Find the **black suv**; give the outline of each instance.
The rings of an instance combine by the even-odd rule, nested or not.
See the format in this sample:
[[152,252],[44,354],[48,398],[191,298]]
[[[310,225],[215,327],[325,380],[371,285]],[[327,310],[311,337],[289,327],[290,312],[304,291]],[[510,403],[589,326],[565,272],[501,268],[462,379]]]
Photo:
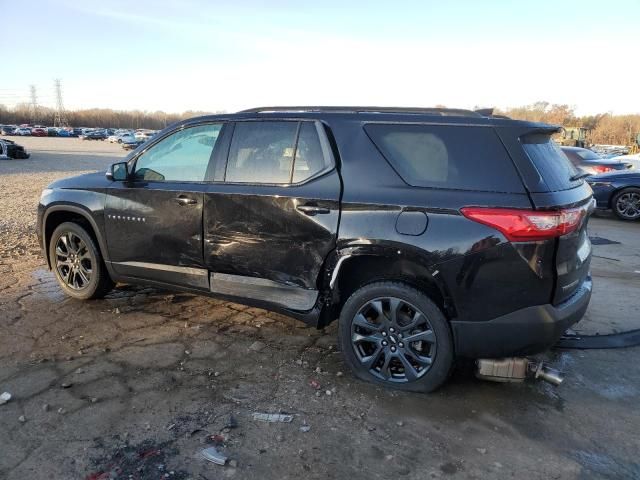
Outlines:
[[591,246],[585,229],[594,204],[590,187],[549,137],[559,129],[551,125],[518,121],[465,110],[338,107],[277,107],[195,118],[172,125],[131,153],[126,162],[114,163],[106,174],[89,174],[54,182],[43,192],[38,212],[38,234],[48,263],[66,294],[80,299],[101,298],[118,282],[138,283],[216,296],[278,311],[322,328],[339,317],[339,341],[346,361],[359,378],[409,390],[430,391],[446,381],[456,357],[495,358],[533,354],[550,347],[566,329],[584,316],[591,294],[590,264]]

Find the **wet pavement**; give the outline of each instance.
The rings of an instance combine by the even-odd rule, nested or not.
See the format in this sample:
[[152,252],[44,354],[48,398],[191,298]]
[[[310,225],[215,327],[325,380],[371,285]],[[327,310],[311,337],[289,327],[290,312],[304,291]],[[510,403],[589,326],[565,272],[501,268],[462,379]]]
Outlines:
[[[135,479],[302,478],[471,478],[526,479],[640,478],[640,349],[551,351],[544,358],[567,375],[564,384],[557,388],[544,383],[496,384],[475,380],[470,364],[460,363],[449,383],[435,394],[423,395],[387,390],[355,380],[344,366],[337,344],[335,324],[320,332],[287,317],[233,303],[147,288],[119,286],[105,300],[81,302],[64,297],[43,264],[34,235],[35,206],[40,191],[49,181],[81,171],[102,170],[123,152],[115,145],[71,139],[20,139],[34,155],[27,161],[0,162],[0,392],[9,391],[14,398],[0,407],[0,479]],[[628,224],[600,214],[590,223],[590,235],[618,243],[599,242],[593,249],[594,296],[585,320],[575,327],[580,333],[608,333],[640,327],[640,223]],[[231,459],[225,467],[209,463],[198,455],[202,449],[212,445]],[[266,423],[253,419],[253,412],[293,414],[292,423]]]

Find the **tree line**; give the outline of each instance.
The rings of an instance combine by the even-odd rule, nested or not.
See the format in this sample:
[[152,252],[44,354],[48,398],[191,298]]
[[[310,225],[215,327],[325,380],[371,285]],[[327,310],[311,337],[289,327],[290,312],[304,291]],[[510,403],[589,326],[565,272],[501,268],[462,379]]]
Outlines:
[[568,105],[550,103],[541,101],[530,105],[512,108],[496,112],[515,119],[543,122],[560,125],[567,127],[583,127],[587,129],[587,142],[590,144],[633,145],[640,131],[640,114],[616,115],[605,113],[587,116],[577,116],[573,108]]
[[[588,116],[577,116],[573,107],[565,104],[552,104],[542,101],[534,104],[495,111],[511,118],[550,123],[570,127],[586,127],[588,143],[599,144],[633,145],[640,130],[640,114],[626,115],[614,115],[607,113]],[[222,111],[213,112],[189,111],[181,113],[168,113],[161,111],[118,110],[93,108],[65,112],[66,118],[70,126],[77,127],[161,129],[174,122],[196,116],[212,113],[226,113]],[[11,108],[0,105],[0,124],[21,124],[32,123],[33,113],[30,105],[23,103]],[[36,113],[36,124],[53,125],[55,116],[55,110],[47,107],[39,107]]]
[[[68,125],[74,127],[103,128],[161,129],[174,122],[192,117],[222,112],[187,111],[180,113],[169,113],[161,111],[153,111],[129,110],[125,111],[109,109],[94,108],[88,109],[66,111],[65,115]],[[0,105],[0,124],[18,125],[23,124],[39,124],[47,126],[53,126],[56,112],[54,109],[46,107],[38,107],[34,118],[33,111],[30,104],[19,104],[12,108]]]

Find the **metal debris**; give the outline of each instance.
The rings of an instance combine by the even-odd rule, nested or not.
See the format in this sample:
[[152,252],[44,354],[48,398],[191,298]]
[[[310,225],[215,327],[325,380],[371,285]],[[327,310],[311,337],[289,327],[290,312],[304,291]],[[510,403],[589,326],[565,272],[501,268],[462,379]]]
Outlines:
[[273,423],[277,422],[288,423],[292,422],[293,418],[293,415],[285,414],[274,414],[255,412],[253,415],[253,419]]
[[201,455],[205,460],[214,463],[218,465],[225,465],[227,461],[227,457],[223,454],[218,451],[215,447],[209,447],[200,451]]
[[9,392],[5,392],[0,395],[0,405],[2,405],[8,402],[12,397],[12,396]]
[[256,341],[252,343],[249,348],[250,350],[258,352],[264,349],[266,346],[263,342],[259,341]]

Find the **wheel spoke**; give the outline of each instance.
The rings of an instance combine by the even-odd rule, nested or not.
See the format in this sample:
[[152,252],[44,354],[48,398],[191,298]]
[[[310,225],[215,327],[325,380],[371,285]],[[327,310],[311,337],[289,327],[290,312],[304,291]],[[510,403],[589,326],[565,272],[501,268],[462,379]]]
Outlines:
[[405,350],[405,355],[409,357],[413,360],[419,365],[424,368],[430,366],[432,363],[432,359],[429,357],[420,356],[420,355],[409,349]]
[[385,353],[385,358],[383,363],[380,369],[380,373],[382,374],[384,378],[388,379],[391,377],[391,373],[389,367],[390,367],[390,363],[393,357],[392,355],[386,354]]
[[390,307],[390,312],[389,319],[391,323],[395,326],[399,326],[398,321],[398,311],[402,303],[399,299],[395,298],[391,298],[389,299]]
[[417,310],[414,314],[412,319],[410,323],[401,327],[401,330],[406,332],[414,329],[419,325],[425,322],[426,320],[422,313],[418,311]]
[[425,330],[425,331],[413,334],[408,336],[403,339],[407,344],[420,341],[424,341],[428,343],[435,343],[436,340],[434,332],[431,330]]
[[69,254],[71,250],[69,244],[69,239],[67,235],[63,235],[59,238],[59,242],[62,242],[68,255],[68,252]]
[[361,361],[366,368],[369,369],[378,361],[380,357],[383,352],[383,349],[379,346],[377,346],[376,349],[371,355],[367,356],[361,357]]
[[376,344],[383,339],[381,336],[376,334],[372,335],[364,335],[357,333],[352,334],[352,339],[353,343],[362,343],[360,342],[374,343]]
[[86,274],[85,274],[81,268],[80,268],[76,270],[77,277],[78,276],[79,276],[83,283],[82,287],[89,283],[89,279]]
[[78,237],[72,233],[68,233],[68,243],[69,247],[73,253],[77,253],[78,249]]
[[56,248],[55,252],[57,256],[68,258],[69,254],[68,252],[64,252],[60,247],[60,245],[57,245]]
[[418,373],[413,366],[406,357],[406,354],[402,353],[398,357],[403,365],[404,369],[405,376],[408,381],[413,381],[418,377]]
[[353,323],[354,325],[368,330],[375,331],[381,331],[382,325],[371,324],[367,319],[361,312],[354,318]]

